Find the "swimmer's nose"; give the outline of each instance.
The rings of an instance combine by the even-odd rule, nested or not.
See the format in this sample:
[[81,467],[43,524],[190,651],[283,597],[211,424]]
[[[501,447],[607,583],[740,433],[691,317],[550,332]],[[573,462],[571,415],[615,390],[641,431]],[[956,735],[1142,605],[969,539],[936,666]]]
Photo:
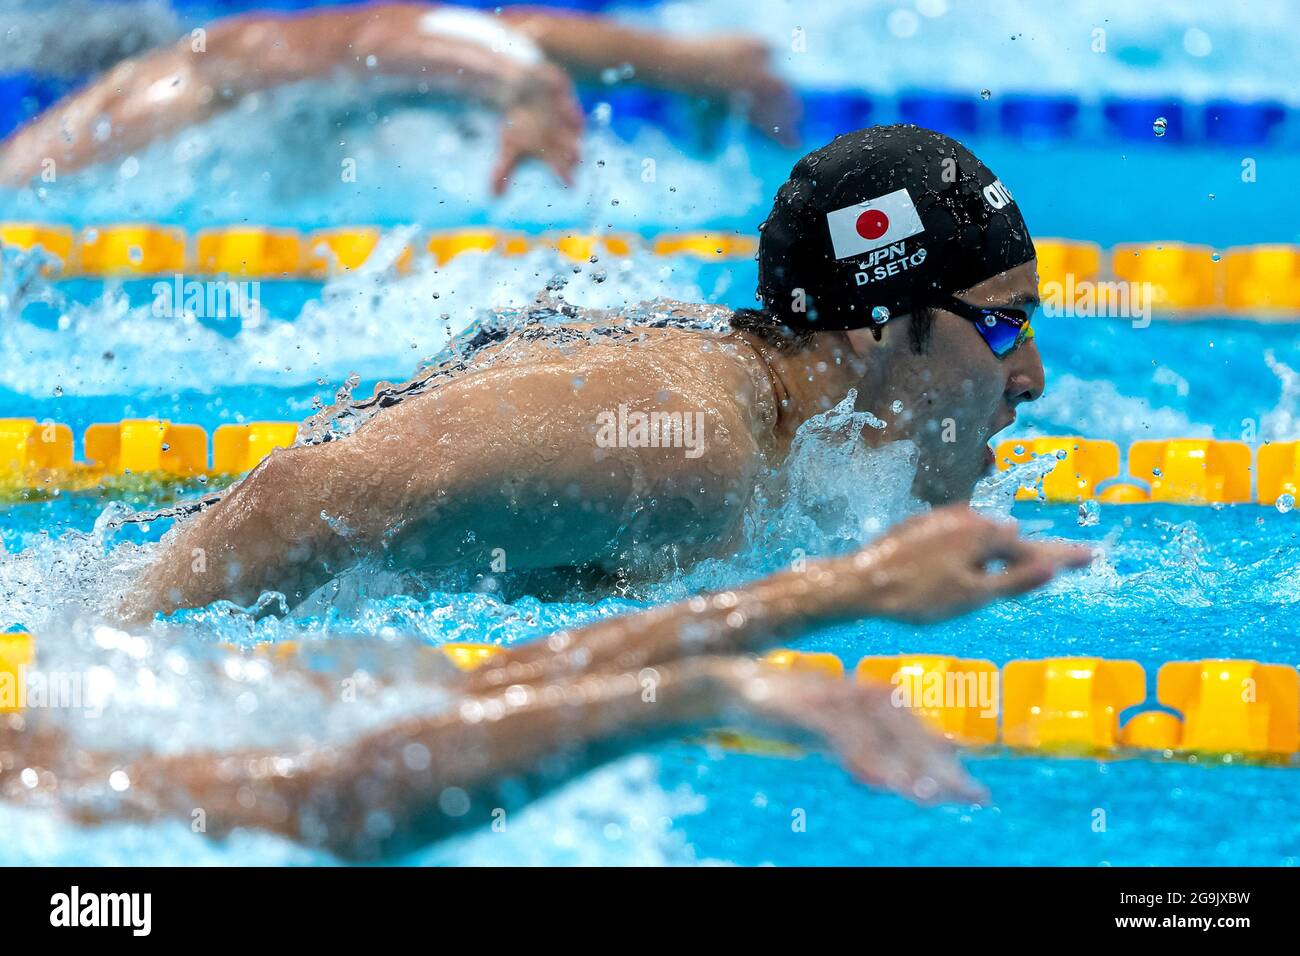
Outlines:
[[1008,404],[1013,408],[1024,402],[1032,402],[1041,396],[1045,387],[1045,372],[1036,343],[1031,340],[1024,343],[1011,354],[1007,369],[1008,373],[1006,395]]

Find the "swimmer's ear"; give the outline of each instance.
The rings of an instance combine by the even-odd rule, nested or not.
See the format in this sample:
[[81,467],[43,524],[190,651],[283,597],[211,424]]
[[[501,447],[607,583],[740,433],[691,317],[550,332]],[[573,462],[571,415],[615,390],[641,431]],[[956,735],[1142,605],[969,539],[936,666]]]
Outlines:
[[848,329],[845,334],[854,353],[860,358],[864,359],[868,357],[873,348],[875,343],[879,343],[882,339],[880,327],[872,325],[869,329]]

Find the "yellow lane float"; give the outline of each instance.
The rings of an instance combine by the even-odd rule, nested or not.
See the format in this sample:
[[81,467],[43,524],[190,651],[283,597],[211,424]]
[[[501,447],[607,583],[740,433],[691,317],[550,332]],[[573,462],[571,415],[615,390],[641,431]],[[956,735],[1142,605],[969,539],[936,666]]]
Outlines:
[[213,433],[213,461],[211,471],[218,474],[240,474],[252,470],[276,448],[290,446],[296,441],[298,425],[290,422],[256,422],[242,425],[228,424],[220,426]]
[[0,484],[34,487],[57,482],[60,473],[73,468],[73,442],[72,431],[68,426],[51,422],[41,422],[31,418],[16,419],[0,419]]
[[27,251],[39,248],[47,255],[58,260],[58,264],[47,264],[42,271],[46,276],[57,276],[72,272],[75,235],[73,228],[62,226],[53,226],[36,223],[0,223],[0,245],[12,247]]
[[85,453],[91,465],[110,474],[159,473],[178,476],[188,476],[206,473],[208,469],[207,433],[199,426],[172,423],[164,420],[138,419],[109,424],[92,424],[85,433]]
[[1224,254],[1225,269],[1224,304],[1228,310],[1263,313],[1265,317],[1276,317],[1277,313],[1293,314],[1300,311],[1300,247],[1274,244],[1231,248]]
[[145,224],[124,224],[88,227],[80,231],[76,259],[80,274],[99,277],[159,276],[183,273],[187,263],[185,234],[180,228]]
[[[1300,484],[1300,443],[1284,442],[1259,447],[1259,496],[1252,498],[1252,451],[1245,443],[1195,439],[1142,440],[1134,443],[1127,452],[1130,480],[1119,480],[1119,449],[1113,442],[1060,436],[1007,440],[998,445],[994,456],[1001,471],[1039,456],[1056,458],[1055,468],[1042,479],[1043,501],[1076,502],[1090,499],[1109,504],[1155,502],[1191,505],[1244,503],[1254,500],[1270,506],[1283,494],[1295,495]],[[206,460],[207,434],[200,426],[140,419],[90,425],[83,438],[87,465],[72,460],[72,433],[66,425],[29,418],[0,419],[0,487],[86,488],[87,469],[113,474],[236,475],[251,470],[275,448],[294,444],[299,425],[291,422],[263,422],[220,426],[213,434],[213,461],[210,469]],[[1039,500],[1035,485],[1017,489],[1017,500]]]
[[1119,739],[1119,714],[1123,710],[1141,703],[1145,699],[1146,681],[1144,669],[1135,661],[1111,661],[1093,657],[1072,657],[1009,662],[1003,669],[1003,743],[1015,747],[1084,750],[1114,749]]
[[595,235],[571,234],[561,234],[546,237],[546,243],[570,260],[577,262],[589,262],[594,256],[598,259],[604,256],[628,256],[633,251],[634,241],[633,237],[621,234]]
[[1245,443],[1202,439],[1137,440],[1129,449],[1129,474],[1149,484],[1151,501],[1193,504],[1251,502],[1251,450]]
[[1166,663],[1159,669],[1157,695],[1161,704],[1181,711],[1186,718],[1179,749],[1201,752],[1296,754],[1300,737],[1300,674],[1295,667],[1244,660],[1224,660]]
[[1096,243],[1064,239],[1048,238],[1034,240],[1040,283],[1040,292],[1046,305],[1063,306],[1067,303],[1068,291],[1080,283],[1094,281],[1100,276],[1102,261],[1102,250]]
[[1135,484],[1124,482],[1116,482],[1107,485],[1098,491],[1095,497],[1097,501],[1108,504],[1130,504],[1147,503],[1151,501],[1150,491],[1146,488]]
[[1283,494],[1290,495],[1294,499],[1300,491],[1300,442],[1280,442],[1262,445],[1257,451],[1257,499],[1260,504],[1274,505]]
[[937,655],[864,656],[855,670],[858,682],[875,682],[892,685],[895,704],[907,708],[941,735],[968,744],[991,744],[997,741],[999,705],[999,673],[996,665],[987,660],[969,660]]
[[1134,716],[1123,726],[1120,741],[1127,748],[1163,751],[1171,751],[1179,748],[1182,739],[1183,723],[1177,716],[1164,711],[1142,711]]
[[708,260],[723,259],[751,258],[756,254],[758,246],[757,240],[751,236],[716,232],[665,233],[654,240],[652,247],[654,253],[661,256],[686,255]]
[[[1300,245],[1274,244],[1234,247],[1218,257],[1210,247],[1173,241],[1119,244],[1107,252],[1093,242],[1047,237],[1036,242],[1041,291],[1046,305],[1066,308],[1081,289],[1095,292],[1097,314],[1114,314],[1114,309],[1207,313],[1216,309],[1275,319],[1300,318]],[[147,223],[106,224],[78,230],[63,225],[29,222],[0,222],[0,244],[25,249],[40,247],[62,264],[46,269],[50,275],[95,277],[167,275],[193,269],[197,274],[246,278],[320,278],[361,267],[373,253],[385,231],[377,226],[344,226],[303,235],[297,231],[254,224],[200,230],[191,243],[181,228]],[[538,242],[553,246],[575,261],[588,261],[592,255],[627,255],[641,243],[635,236],[567,234],[536,237],[482,226],[432,232],[418,244],[440,266],[469,251],[507,255],[521,254]],[[752,258],[758,249],[756,236],[716,230],[663,233],[648,244],[656,256],[689,256],[712,261]],[[404,273],[414,260],[409,247],[400,254],[395,269]]]
[[304,254],[302,239],[296,231],[253,227],[231,227],[201,231],[196,235],[194,268],[198,274],[256,279],[293,278],[302,274]]
[[437,650],[444,654],[457,668],[463,671],[470,671],[475,669],[502,652],[503,648],[499,646],[479,643],[466,643],[458,642],[438,645]]
[[469,252],[492,253],[509,256],[520,255],[528,251],[530,244],[528,237],[522,234],[505,232],[487,228],[477,229],[464,229],[435,233],[429,238],[426,248],[438,265],[444,265],[459,255]]
[[23,632],[0,633],[0,714],[16,712],[21,709],[22,694],[21,690],[22,676],[24,668],[30,667],[35,657],[35,643],[30,634]]
[[[306,241],[306,269],[309,277],[320,278],[358,269],[364,265],[379,245],[383,234],[378,227],[357,227],[320,230],[311,234]],[[405,246],[394,262],[394,270],[400,274],[408,272],[412,258],[412,250]]]
[[[1086,439],[1079,437],[1042,437],[1001,442],[994,452],[999,470],[1008,470],[1011,466],[1046,456],[1057,459],[1057,464],[1041,481],[1043,500],[1055,502],[1075,502],[1092,498],[1097,485],[1120,475],[1119,447],[1113,442]],[[1026,486],[1017,490],[1016,500],[1039,500],[1038,486]]]
[[1171,241],[1151,244],[1120,244],[1112,249],[1112,271],[1115,277],[1151,290],[1149,298],[1138,305],[1148,305],[1155,310],[1209,310],[1221,302],[1218,292],[1223,265],[1215,260],[1212,247]]
[[771,666],[789,670],[821,673],[833,677],[844,677],[844,663],[835,654],[825,653],[802,652],[782,649],[770,652],[762,658],[763,662]]

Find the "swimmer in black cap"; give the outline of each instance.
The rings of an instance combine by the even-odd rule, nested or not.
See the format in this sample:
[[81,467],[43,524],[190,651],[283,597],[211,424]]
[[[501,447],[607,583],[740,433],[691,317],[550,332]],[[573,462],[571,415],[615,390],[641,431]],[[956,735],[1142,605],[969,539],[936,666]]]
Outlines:
[[[689,561],[735,553],[757,483],[786,458],[798,427],[856,391],[856,404],[885,422],[862,436],[873,446],[906,439],[917,449],[916,495],[934,504],[963,501],[993,462],[987,442],[1043,391],[1043,372],[1029,322],[1038,297],[1034,248],[1010,191],[964,147],[948,137],[907,125],[849,133],[801,160],[779,193],[760,240],[761,309],[730,314],[712,307],[656,302],[653,321],[568,312],[564,322],[516,326],[400,386],[382,382],[373,398],[341,409],[361,425],[339,440],[322,441],[332,409],[302,430],[314,441],[276,452],[222,499],[174,528],[120,607],[127,618],[230,599],[247,605],[271,589],[300,601],[358,559],[378,557],[403,570],[463,567],[495,571],[562,570],[655,576]],[[927,548],[911,555],[913,600],[969,605],[1037,586],[1087,552],[1023,539],[959,506],[927,519],[958,523],[962,547],[942,556]]]
[[856,404],[885,420],[884,440],[913,440],[922,455],[916,491],[924,498],[944,501],[966,496],[993,459],[987,440],[1014,421],[1017,405],[1040,396],[1045,378],[1029,324],[1038,301],[1035,250],[1016,203],[1005,185],[963,145],[945,135],[913,126],[873,127],[842,136],[796,163],[761,231],[759,290],[763,311],[741,311],[737,323],[787,353],[804,353],[813,340],[837,342],[846,359],[864,367]]

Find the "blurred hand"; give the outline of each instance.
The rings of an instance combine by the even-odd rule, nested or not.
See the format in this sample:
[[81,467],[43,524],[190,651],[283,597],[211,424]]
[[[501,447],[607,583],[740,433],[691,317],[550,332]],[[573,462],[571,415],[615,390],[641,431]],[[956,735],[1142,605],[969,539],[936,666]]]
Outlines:
[[750,662],[746,665],[733,665],[722,677],[731,697],[746,716],[807,734],[836,754],[854,778],[865,784],[885,788],[924,803],[956,800],[981,803],[986,797],[984,789],[970,779],[955,758],[951,744],[925,728],[914,716],[891,703],[891,688],[881,685],[865,685],[816,673],[780,670]]
[[567,74],[554,64],[544,63],[529,71],[528,77],[519,87],[504,115],[499,156],[491,175],[494,196],[503,194],[516,168],[527,157],[537,158],[549,166],[566,185],[572,185],[573,171],[580,157],[580,142],[583,126],[583,114]]
[[773,72],[770,66],[770,51],[762,40],[746,35],[722,35],[702,38],[692,42],[689,55],[697,61],[698,81],[715,92],[744,98],[750,121],[757,129],[784,146],[793,147],[799,142],[796,127],[801,115],[800,103],[788,83]]
[[1021,538],[1014,523],[998,522],[979,516],[964,505],[952,505],[902,522],[868,547],[852,555],[814,562],[807,571],[815,584],[828,586],[834,597],[833,612],[852,617],[884,617],[912,623],[929,623],[949,619],[979,608],[996,599],[1025,593],[1048,582],[1061,570],[1088,565],[1093,554],[1088,547],[1055,541],[1032,541]]

